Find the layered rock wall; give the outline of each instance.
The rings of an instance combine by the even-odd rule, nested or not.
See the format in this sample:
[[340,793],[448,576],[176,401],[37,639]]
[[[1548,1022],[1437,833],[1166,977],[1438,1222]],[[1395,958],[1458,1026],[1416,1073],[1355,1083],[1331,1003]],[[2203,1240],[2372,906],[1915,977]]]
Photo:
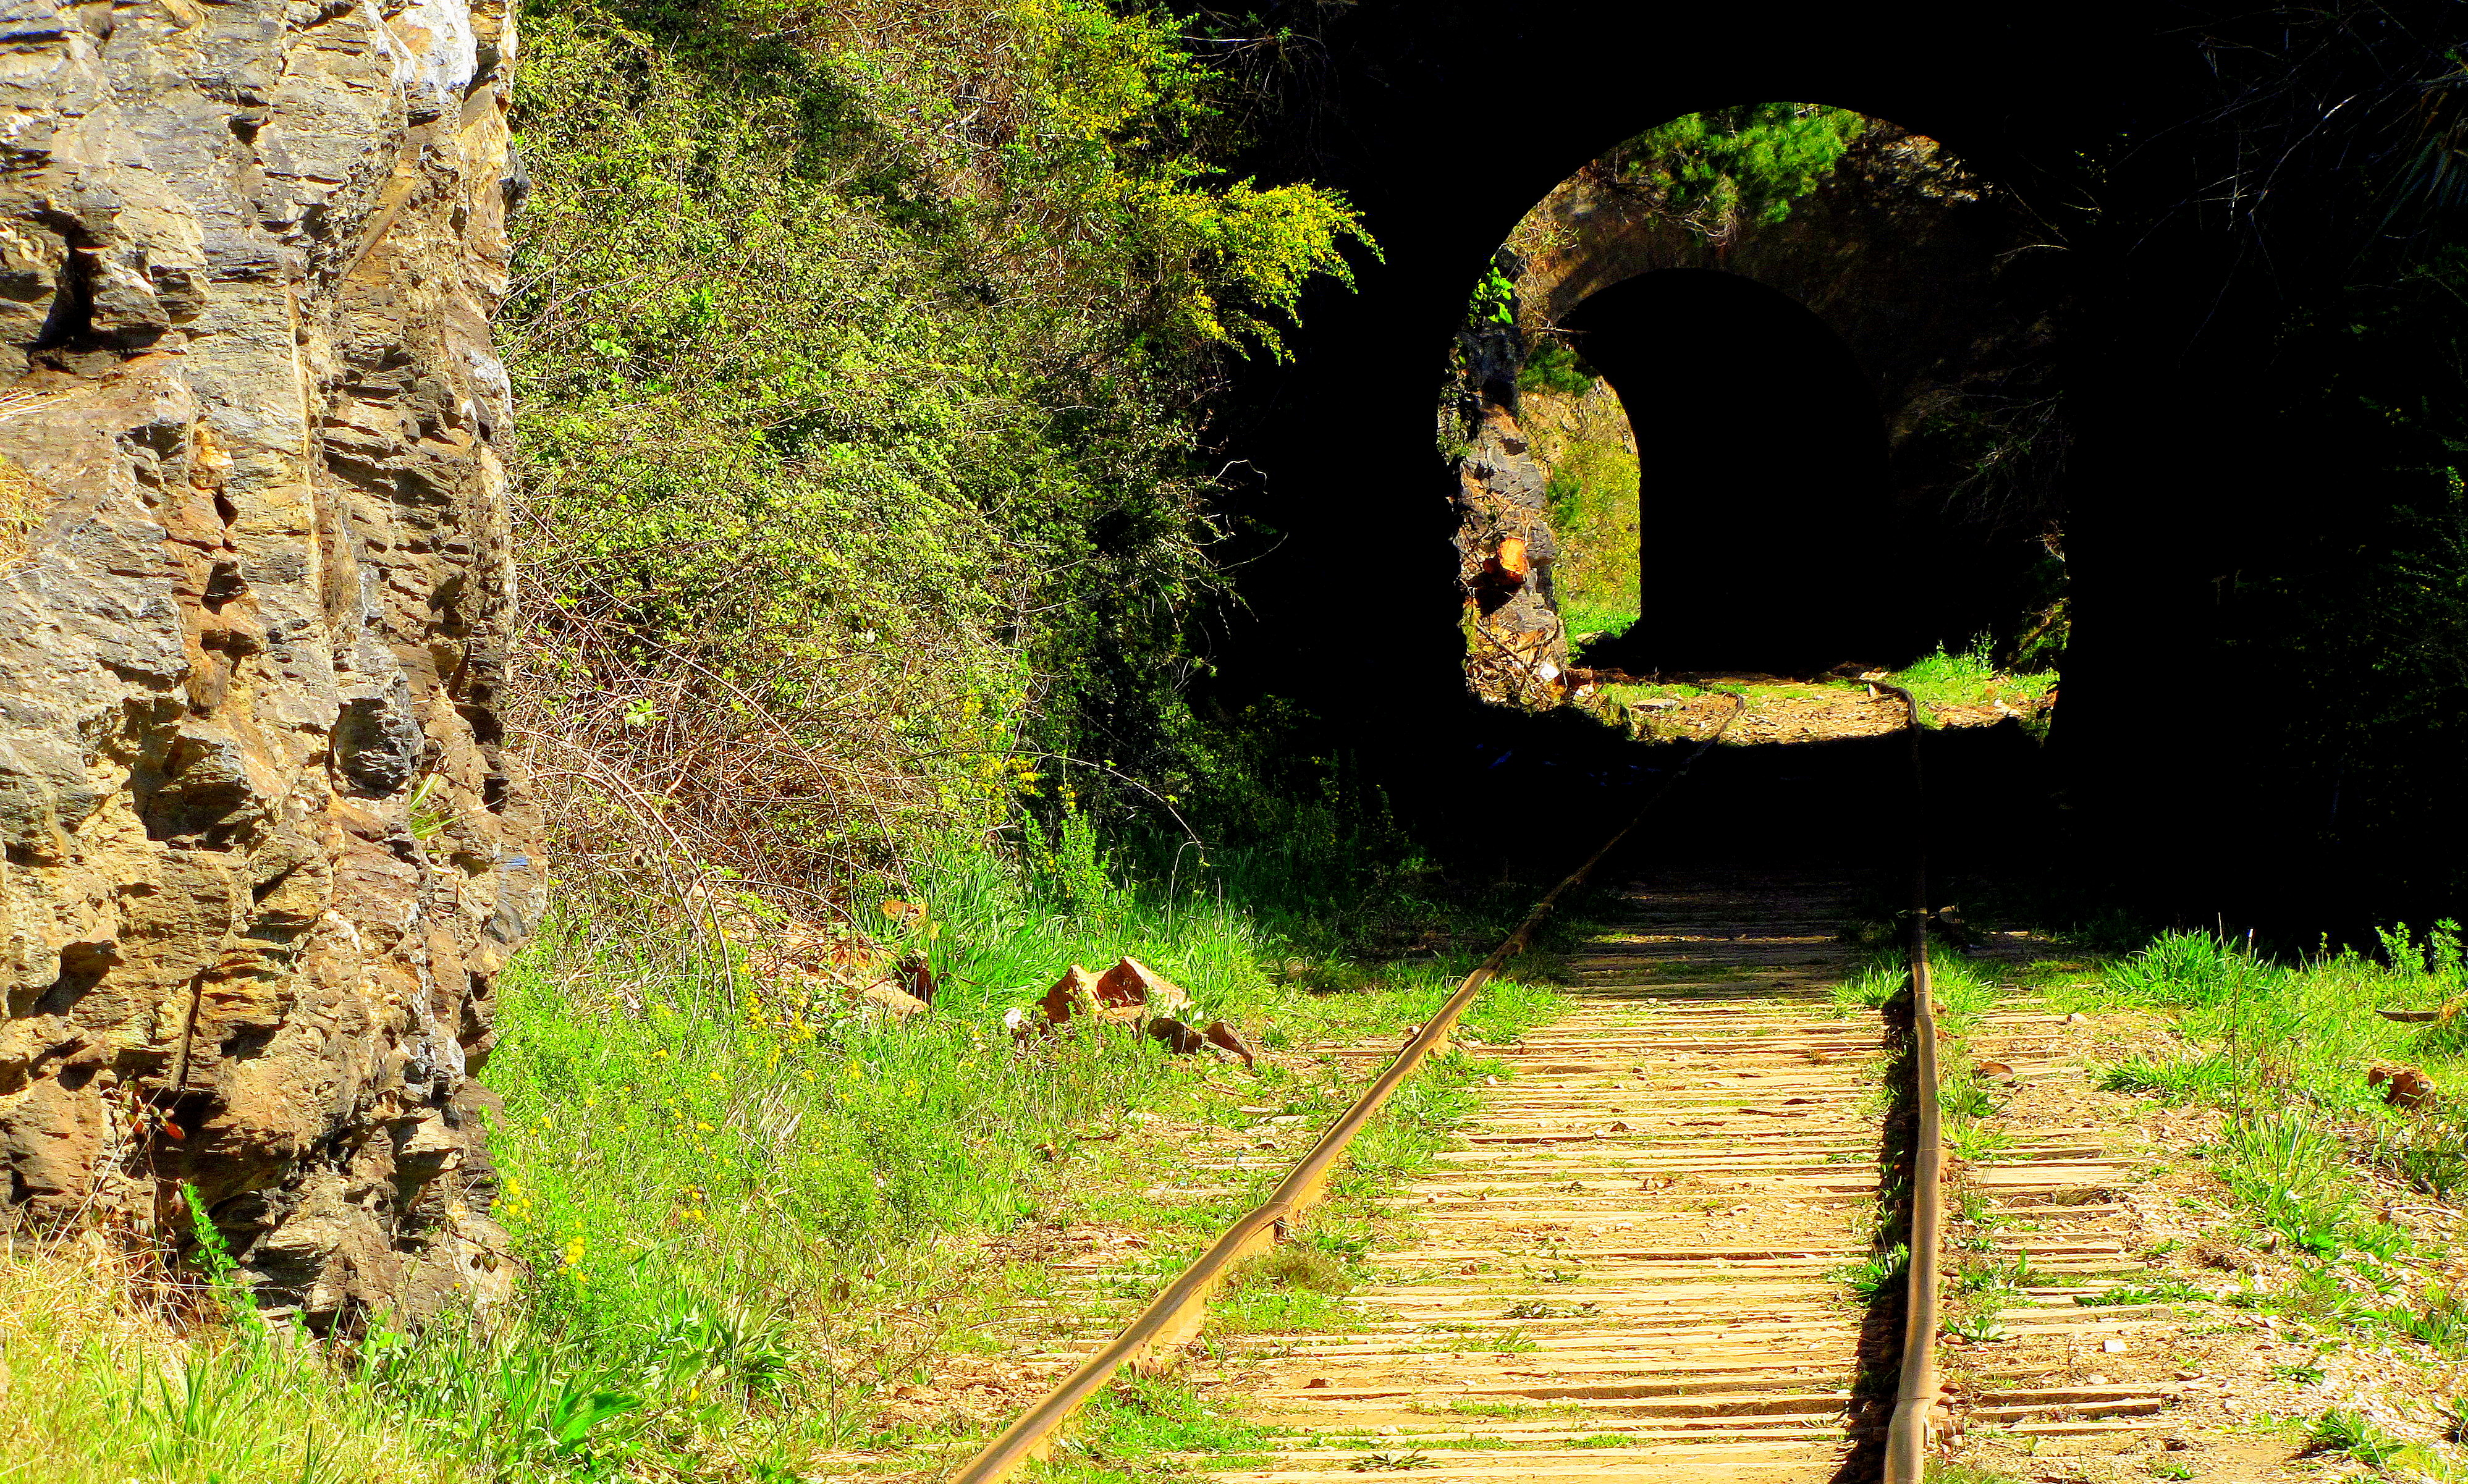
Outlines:
[[1559,552],[1547,507],[1545,472],[1529,454],[1529,441],[1520,422],[1519,375],[1530,348],[1517,322],[1514,285],[1526,268],[1519,255],[1502,249],[1493,265],[1513,289],[1501,315],[1472,317],[1459,327],[1439,415],[1439,441],[1459,446],[1453,458],[1456,552],[1467,681],[1474,695],[1488,702],[1545,707],[1558,703],[1568,657],[1567,635],[1557,609],[1551,571]]
[[514,35],[505,0],[301,4],[271,0],[0,4],[0,930],[8,994],[0,1033],[0,1230],[94,1223],[142,1239],[184,1230],[180,1185],[193,1182],[265,1302],[322,1328],[371,1303],[421,1310],[499,1290],[508,1280],[470,1077],[491,1045],[491,981],[537,915],[543,887],[521,780],[495,719],[513,612],[502,455],[511,408],[488,319],[506,288],[505,214],[517,190],[505,124]]

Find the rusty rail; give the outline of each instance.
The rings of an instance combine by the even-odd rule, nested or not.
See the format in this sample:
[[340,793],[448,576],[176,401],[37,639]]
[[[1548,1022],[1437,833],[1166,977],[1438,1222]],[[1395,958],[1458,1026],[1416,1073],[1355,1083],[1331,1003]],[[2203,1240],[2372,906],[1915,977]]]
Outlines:
[[1047,1458],[1061,1427],[1120,1369],[1145,1355],[1193,1338],[1206,1319],[1206,1299],[1242,1260],[1274,1244],[1285,1222],[1319,1202],[1343,1151],[1400,1085],[1426,1062],[1448,1049],[1450,1033],[1463,1014],[1510,958],[1524,950],[1564,895],[1582,884],[1596,866],[1634,830],[1748,706],[1745,696],[1726,691],[1734,707],[1616,833],[1541,899],[1513,933],[1464,980],[1428,1022],[1408,1039],[1396,1059],[1328,1130],[1264,1203],[1237,1221],[1111,1341],[1063,1379],[951,1477],[949,1484],[997,1484],[1024,1463]]
[[1943,1219],[1943,1150],[1935,1021],[1926,932],[1929,916],[1921,762],[1922,710],[1914,696],[1902,687],[1871,682],[1902,698],[1908,711],[1912,796],[1909,812],[1912,833],[1911,904],[1907,921],[1907,955],[1912,1006],[1911,1062],[1917,1116],[1912,1158],[1906,1321],[1896,1404],[1887,1426],[1884,1484],[1923,1484],[1932,1418],[1941,1391],[1933,1354],[1940,1304],[1939,1280]]

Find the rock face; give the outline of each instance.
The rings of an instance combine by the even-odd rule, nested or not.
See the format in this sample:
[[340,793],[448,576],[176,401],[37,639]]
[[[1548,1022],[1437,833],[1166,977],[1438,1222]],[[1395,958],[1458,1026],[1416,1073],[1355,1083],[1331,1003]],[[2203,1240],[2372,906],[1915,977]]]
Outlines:
[[537,917],[543,888],[523,786],[495,720],[512,612],[502,447],[511,409],[487,321],[505,289],[505,217],[521,173],[509,160],[506,84],[515,38],[504,0],[308,6],[260,0],[63,5],[0,0],[7,170],[0,187],[0,894],[8,990],[0,1035],[0,1230],[94,1221],[140,1240],[186,1231],[179,1186],[193,1182],[265,1303],[322,1329],[377,1302],[418,1313],[510,1282],[469,1076],[490,1050],[492,978]]
[[[1516,322],[1514,295],[1502,319],[1469,320],[1460,327],[1452,361],[1453,376],[1441,410],[1440,439],[1461,445],[1454,461],[1456,529],[1454,535],[1466,647],[1465,670],[1470,689],[1485,701],[1544,707],[1558,703],[1569,656],[1566,632],[1558,612],[1551,572],[1558,553],[1547,507],[1546,473],[1529,454],[1529,441],[1519,421],[1519,375],[1529,348]],[[1514,284],[1523,276],[1526,264],[1520,256],[1503,248],[1494,263],[1504,280]]]

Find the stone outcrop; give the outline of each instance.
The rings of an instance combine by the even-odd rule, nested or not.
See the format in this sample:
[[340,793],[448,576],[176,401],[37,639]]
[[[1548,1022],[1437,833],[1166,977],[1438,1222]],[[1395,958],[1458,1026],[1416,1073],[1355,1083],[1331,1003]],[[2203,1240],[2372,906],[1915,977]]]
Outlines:
[[[1562,696],[1568,658],[1567,635],[1557,609],[1551,573],[1558,550],[1548,514],[1545,472],[1529,453],[1529,441],[1520,422],[1518,379],[1529,347],[1516,321],[1514,297],[1503,319],[1470,320],[1460,327],[1452,358],[1453,377],[1441,411],[1440,437],[1460,443],[1454,460],[1457,555],[1466,645],[1465,669],[1470,688],[1485,701],[1549,707]],[[1494,263],[1504,280],[1515,284],[1526,267],[1519,256],[1504,249]]]
[[95,1222],[143,1240],[186,1230],[179,1187],[193,1182],[265,1303],[320,1329],[380,1302],[415,1313],[502,1291],[513,1272],[494,1224],[473,1073],[490,1050],[492,979],[538,915],[543,883],[521,780],[495,719],[513,610],[502,455],[510,394],[487,324],[506,286],[505,213],[519,189],[506,125],[514,25],[505,1],[0,3],[7,167],[0,187],[0,894],[8,986],[0,1037],[0,1230]]

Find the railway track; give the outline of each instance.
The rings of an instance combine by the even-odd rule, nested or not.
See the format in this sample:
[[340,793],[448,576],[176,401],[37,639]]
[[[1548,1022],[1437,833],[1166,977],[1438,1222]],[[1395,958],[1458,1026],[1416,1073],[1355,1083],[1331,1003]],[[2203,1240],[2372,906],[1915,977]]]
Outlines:
[[1486,1051],[1515,1068],[1434,1175],[1405,1187],[1395,1206],[1422,1239],[1378,1259],[1387,1280],[1359,1296],[1363,1334],[1271,1340],[1257,1404],[1261,1420],[1285,1429],[1289,1447],[1270,1469],[1223,1476],[1230,1484],[1296,1484],[1360,1466],[1365,1444],[1432,1481],[1576,1475],[1794,1481],[1833,1477],[1851,1445],[1845,1423],[1862,1369],[1880,1363],[1838,1276],[1866,1257],[1880,1148],[1875,1098],[1885,1045],[1876,1015],[1837,1016],[1830,989],[1847,973],[1848,883],[1833,879],[1699,873],[1679,883],[1637,882],[1625,893],[1627,911],[1575,957],[1571,1013],[1513,1046]]
[[[1358,1295],[1359,1333],[1256,1340],[1255,1415],[1284,1432],[1272,1466],[1218,1475],[1226,1484],[1321,1484],[1377,1455],[1435,1482],[1574,1475],[1775,1482],[1874,1477],[1901,1335],[1845,1281],[1868,1264],[1881,1196],[1886,1031],[1875,1010],[1840,1011],[1834,993],[1862,958],[1840,941],[1854,920],[1848,883],[1831,877],[1697,869],[1630,882],[1620,911],[1574,956],[1570,1014],[1515,1045],[1485,1050],[1513,1068],[1434,1175],[1404,1187],[1390,1208],[1420,1233],[1411,1244],[1377,1255],[1383,1281]],[[2121,1210],[2097,1194],[2129,1172],[2104,1156],[2092,1129],[2023,1130],[1997,1157],[1960,1172],[1977,1214],[2007,1230],[1993,1262],[2025,1261],[2030,1283],[2004,1295],[1998,1366],[1965,1385],[1960,1416],[2019,1437],[2074,1441],[2149,1427],[2170,1402],[2169,1388],[2075,1377],[2107,1341],[2167,1323],[2164,1306],[2076,1306],[2141,1267],[2103,1227]],[[1978,1046],[2029,1079],[2068,1071],[2061,1017],[1991,1015]]]
[[[1959,1373],[1950,1389],[1937,1370],[1944,1194],[1935,1036],[1916,883],[1904,992],[1884,1010],[1848,1008],[1836,991],[1855,970],[1850,882],[1835,876],[1734,870],[1640,878],[1573,959],[1570,1014],[1495,1055],[1511,1065],[1437,1169],[1398,1195],[1412,1240],[1372,1258],[1382,1280],[1353,1296],[1356,1331],[1246,1339],[1254,1414],[1283,1440],[1264,1467],[1214,1472],[1227,1484],[1317,1484],[1337,1473],[1405,1472],[1441,1482],[1615,1474],[1643,1479],[1918,1482],[1930,1441],[1967,1415],[2022,1438],[2134,1429],[2168,1404],[2164,1390],[2083,1377],[2078,1352],[2144,1319],[2128,1306],[2092,1313],[2072,1301],[2132,1267],[2120,1245],[2098,1236],[2102,1184],[2119,1176],[2082,1130],[2026,1130],[1958,1176],[1969,1212],[2023,1259],[1995,1322],[2035,1337],[2018,1357],[2066,1348],[2067,1364]],[[1316,1200],[1348,1140],[1423,1061],[1446,1048],[1455,1017],[1625,832],[1553,892],[1400,1053],[1359,1052],[1368,1089],[1263,1205],[1239,1221],[1141,1313],[953,1477],[952,1484],[991,1484],[1047,1450],[1063,1421],[1123,1365],[1196,1336],[1213,1286]],[[2022,1078],[2057,1070],[2044,1017],[1990,1015],[1982,1030]],[[1895,1267],[1893,1239],[1915,1259]]]

